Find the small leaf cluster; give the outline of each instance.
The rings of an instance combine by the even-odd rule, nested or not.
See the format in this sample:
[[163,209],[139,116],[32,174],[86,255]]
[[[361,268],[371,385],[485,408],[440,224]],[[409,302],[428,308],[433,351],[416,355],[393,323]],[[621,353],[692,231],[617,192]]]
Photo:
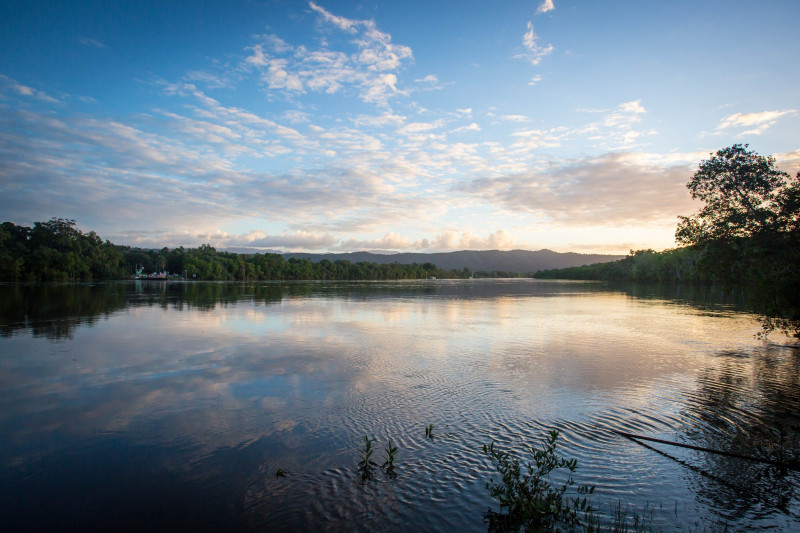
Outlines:
[[[375,471],[379,466],[372,458],[375,451],[373,444],[377,439],[373,438],[371,439],[365,435],[363,448],[359,451],[360,457],[358,464],[358,469],[360,480],[363,483],[373,479]],[[396,478],[395,463],[398,448],[392,445],[391,439],[389,439],[388,445],[385,449],[386,455],[386,461],[380,466],[390,478]]]
[[365,435],[364,440],[365,442],[363,447],[360,452],[360,460],[358,464],[358,471],[362,481],[371,480],[374,474],[374,470],[377,466],[376,462],[371,459],[374,451],[372,444],[376,439],[370,439]]
[[397,476],[394,469],[394,463],[398,449],[396,446],[392,446],[391,438],[390,440],[389,438],[388,445],[385,449],[386,455],[386,460],[381,467],[384,469],[388,476],[393,478]]
[[[557,529],[559,525],[580,526],[583,517],[590,521],[593,510],[586,495],[594,493],[594,486],[582,485],[575,487],[576,496],[567,496],[567,491],[575,484],[572,475],[577,468],[577,459],[568,460],[556,454],[558,431],[551,430],[541,448],[529,447],[534,462],[527,464],[527,473],[523,473],[521,463],[509,453],[496,449],[493,441],[489,446],[484,445],[483,450],[495,463],[501,479],[496,483],[493,478],[485,485],[491,496],[500,503],[500,512],[489,509],[484,516],[490,531],[533,531]],[[548,479],[551,473],[560,469],[567,469],[569,473],[563,484],[554,484]]]
[[432,440],[434,439],[433,428],[434,430],[434,426],[432,423],[425,427],[425,436],[430,439]]

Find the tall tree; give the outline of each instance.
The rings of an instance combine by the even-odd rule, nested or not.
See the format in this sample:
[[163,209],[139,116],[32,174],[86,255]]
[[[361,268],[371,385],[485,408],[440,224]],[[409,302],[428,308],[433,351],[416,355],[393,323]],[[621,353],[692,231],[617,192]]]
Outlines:
[[793,179],[788,173],[775,169],[775,159],[746,150],[748,145],[737,144],[717,151],[709,160],[703,160],[687,185],[693,197],[704,204],[696,215],[680,217],[675,239],[681,244],[695,247],[702,252],[700,266],[729,288],[749,288],[752,304],[761,317],[765,332],[780,329],[800,339],[800,224],[797,217],[800,212],[800,171]]

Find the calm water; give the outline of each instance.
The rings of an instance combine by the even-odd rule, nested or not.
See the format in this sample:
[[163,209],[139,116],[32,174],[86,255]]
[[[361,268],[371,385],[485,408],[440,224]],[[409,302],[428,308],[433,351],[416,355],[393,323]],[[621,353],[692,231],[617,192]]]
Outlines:
[[[613,433],[617,430],[718,449],[778,457],[797,458],[800,421],[800,352],[780,334],[765,342],[754,339],[759,324],[709,290],[610,289],[595,284],[500,280],[382,283],[267,283],[249,284],[126,282],[89,286],[0,286],[0,516],[4,529],[264,530],[484,530],[483,513],[493,504],[485,487],[494,467],[480,449],[490,442],[522,456],[525,445],[538,444],[550,427],[562,431],[561,454],[578,459],[577,482],[597,485],[593,503],[607,516],[613,503],[652,506],[659,527],[696,529],[726,523],[736,528],[800,529],[800,472],[654,443],[650,449]],[[395,480],[378,472],[374,480],[361,484],[356,465],[365,434],[377,438],[379,464],[388,438],[399,447]],[[425,438],[425,426],[434,423],[434,440]]]

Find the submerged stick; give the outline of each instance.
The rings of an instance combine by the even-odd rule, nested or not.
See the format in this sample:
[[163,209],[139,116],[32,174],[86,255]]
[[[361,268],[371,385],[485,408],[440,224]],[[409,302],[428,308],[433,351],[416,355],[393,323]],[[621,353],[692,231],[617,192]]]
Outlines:
[[612,430],[614,433],[633,440],[639,439],[674,446],[686,448],[710,453],[730,457],[752,461],[771,465],[786,469],[795,470],[799,469],[793,466],[768,459],[759,458],[736,453],[713,449],[670,441],[628,433],[620,431]]

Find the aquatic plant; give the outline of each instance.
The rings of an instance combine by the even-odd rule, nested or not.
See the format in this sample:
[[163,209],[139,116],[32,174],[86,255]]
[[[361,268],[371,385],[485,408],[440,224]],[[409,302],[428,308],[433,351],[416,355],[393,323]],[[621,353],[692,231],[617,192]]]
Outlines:
[[425,436],[430,439],[432,440],[434,439],[433,428],[434,430],[434,426],[431,422],[425,429]]
[[361,459],[358,464],[358,471],[362,482],[372,479],[375,466],[377,468],[377,463],[370,458],[374,452],[372,444],[376,439],[369,439],[365,434],[364,441],[364,447],[361,449],[360,454]]
[[279,468],[277,468],[276,473],[276,478],[284,478],[286,477],[286,473],[283,469]]
[[382,466],[389,477],[396,477],[396,473],[394,469],[394,465],[395,457],[397,453],[398,449],[395,445],[393,448],[392,444],[391,439],[389,439],[387,448],[385,450],[387,457],[385,461]]
[[[593,510],[585,495],[594,493],[594,486],[582,485],[576,487],[577,496],[567,496],[567,491],[575,484],[572,475],[577,468],[577,459],[567,460],[556,453],[558,431],[552,429],[541,448],[529,447],[534,462],[527,465],[527,474],[523,474],[520,462],[509,453],[496,449],[493,441],[489,446],[483,445],[483,452],[492,458],[501,477],[498,483],[491,478],[486,486],[491,496],[500,503],[500,513],[490,509],[483,515],[490,531],[535,531],[556,529],[560,526],[581,526],[583,517],[587,523],[597,523],[593,518]],[[570,472],[562,485],[553,485],[548,478],[553,471],[565,468]]]
[[[655,507],[647,503],[641,511],[632,506],[624,506],[619,499],[616,504],[611,506],[611,512],[612,522],[608,530],[617,533],[653,533],[661,531],[654,526]],[[601,531],[600,527],[590,528],[594,531]],[[677,517],[677,502],[675,512]]]

